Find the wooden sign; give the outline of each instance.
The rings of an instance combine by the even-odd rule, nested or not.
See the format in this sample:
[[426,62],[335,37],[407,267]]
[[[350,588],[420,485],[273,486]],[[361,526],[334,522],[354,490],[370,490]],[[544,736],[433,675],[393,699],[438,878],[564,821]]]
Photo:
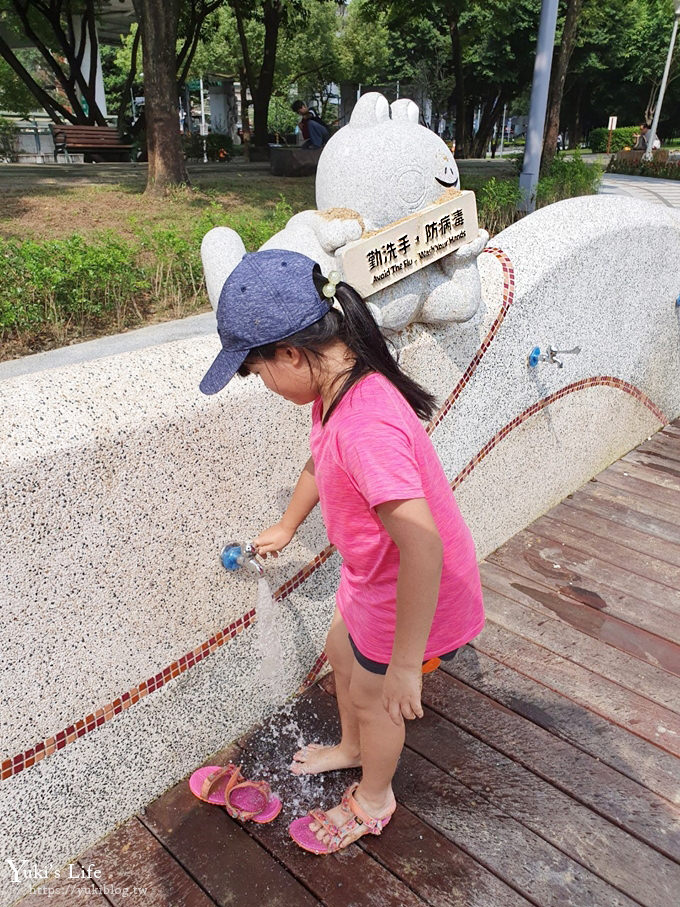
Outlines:
[[357,290],[364,298],[438,260],[478,236],[478,222],[475,196],[473,192],[465,190],[370,235],[345,246],[336,254],[336,262],[344,280]]

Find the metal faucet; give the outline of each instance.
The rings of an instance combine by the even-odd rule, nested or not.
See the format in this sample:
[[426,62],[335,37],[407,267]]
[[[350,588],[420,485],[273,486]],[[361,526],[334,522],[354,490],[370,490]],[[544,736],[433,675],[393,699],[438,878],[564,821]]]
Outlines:
[[564,363],[556,357],[559,355],[572,354],[579,354],[582,348],[578,346],[568,350],[556,350],[550,344],[547,349],[547,353],[542,353],[539,347],[534,347],[529,355],[528,360],[529,366],[533,368],[541,361],[556,364],[558,368],[563,368]]
[[223,566],[228,570],[233,572],[241,567],[245,567],[259,576],[264,576],[264,570],[262,565],[257,559],[257,550],[250,542],[242,546],[235,542],[229,542],[224,547],[221,553],[221,561]]

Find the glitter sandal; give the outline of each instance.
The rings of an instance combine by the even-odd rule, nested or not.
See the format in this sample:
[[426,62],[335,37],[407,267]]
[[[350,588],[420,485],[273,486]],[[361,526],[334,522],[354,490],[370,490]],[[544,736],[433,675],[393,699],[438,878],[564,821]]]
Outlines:
[[272,821],[280,812],[282,805],[279,798],[271,795],[271,789],[266,781],[250,781],[245,779],[240,771],[241,767],[230,763],[225,766],[209,766],[199,769],[192,774],[189,780],[190,789],[195,796],[205,802],[224,807],[230,816],[241,821],[251,820],[259,824],[265,824]]
[[[379,818],[370,817],[356,801],[354,794],[358,786],[357,781],[343,793],[341,805],[351,818],[339,827],[330,822],[326,813],[320,810],[312,810],[308,815],[294,820],[289,827],[290,836],[302,849],[318,855],[334,853],[346,846],[345,840],[358,826],[362,829],[361,834],[353,841],[366,834],[380,835],[383,829],[389,822],[396,808],[396,803],[386,815]],[[312,832],[311,822],[317,822],[330,837],[329,841],[325,842],[317,838],[318,829]]]

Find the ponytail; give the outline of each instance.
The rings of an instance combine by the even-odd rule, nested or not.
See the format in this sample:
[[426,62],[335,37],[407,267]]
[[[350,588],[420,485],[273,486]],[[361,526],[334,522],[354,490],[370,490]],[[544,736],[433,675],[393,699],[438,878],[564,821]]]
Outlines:
[[[264,345],[250,351],[244,363],[238,371],[239,375],[248,375],[249,365],[255,359],[272,359],[276,354],[276,350],[282,345],[298,348],[322,361],[324,348],[338,340],[342,341],[354,355],[355,362],[345,373],[344,379],[323,419],[324,425],[346,393],[364,376],[373,372],[381,373],[396,387],[419,417],[424,420],[431,419],[435,409],[435,397],[403,372],[393,357],[383,336],[370,311],[361,296],[347,283],[341,282],[336,285],[333,304],[325,316],[308,327],[280,341]],[[317,266],[314,275],[314,281],[320,294],[326,281]]]

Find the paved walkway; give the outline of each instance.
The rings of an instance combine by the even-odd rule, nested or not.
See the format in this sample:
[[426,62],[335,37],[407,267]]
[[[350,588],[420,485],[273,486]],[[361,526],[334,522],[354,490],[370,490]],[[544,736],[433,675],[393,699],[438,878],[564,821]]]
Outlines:
[[605,173],[598,194],[609,195],[621,195],[641,199],[672,208],[680,208],[680,180],[670,180],[610,173]]
[[[338,731],[331,676],[271,718],[265,726],[214,756],[212,763],[239,762],[248,777],[266,775],[285,803],[282,816],[271,825],[237,824],[222,809],[199,802],[183,780],[78,859],[84,871],[97,870],[90,898],[77,901],[78,880],[54,881],[50,907],[81,902],[98,907],[456,907],[677,907],[680,883],[680,420],[676,420],[507,542],[481,565],[488,622],[482,634],[453,661],[424,679],[425,719],[408,724],[407,744],[394,783],[400,807],[382,837],[367,837],[338,856],[320,858],[302,852],[287,837],[286,822],[312,804],[331,805],[356,771],[296,780],[286,768],[300,738],[330,740]],[[48,898],[34,893],[20,907],[46,907]]]

